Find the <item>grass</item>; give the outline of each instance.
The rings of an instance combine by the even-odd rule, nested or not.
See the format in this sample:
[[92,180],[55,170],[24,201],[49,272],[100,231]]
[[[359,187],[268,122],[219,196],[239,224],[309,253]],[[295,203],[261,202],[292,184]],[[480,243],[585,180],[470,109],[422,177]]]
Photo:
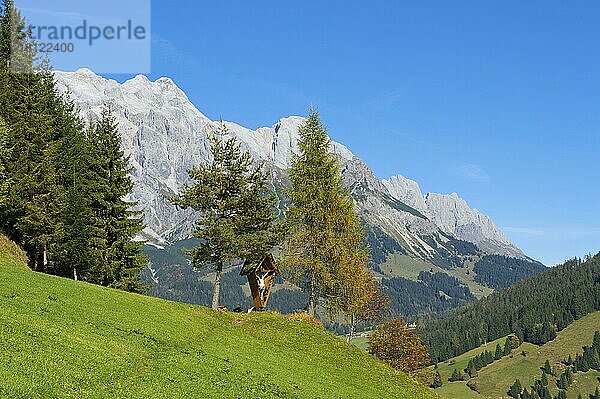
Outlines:
[[435,390],[443,397],[446,398],[475,399],[480,399],[484,398],[484,397],[467,387],[465,383],[460,382],[456,382],[450,383],[446,381],[441,387]]
[[351,342],[352,344],[361,349],[368,352],[369,348],[368,337],[354,337]]
[[0,397],[17,398],[260,398],[436,398],[436,394],[353,346],[347,344],[328,332],[301,322],[294,322],[274,313],[234,314],[133,294],[27,271],[21,259],[4,254],[0,263],[0,382]]
[[[528,387],[541,376],[540,367],[544,364],[545,360],[549,360],[557,375],[565,368],[560,362],[570,354],[574,355],[581,352],[583,345],[590,345],[595,331],[600,329],[600,312],[594,312],[573,323],[560,332],[556,339],[541,346],[525,343],[513,352],[511,356],[505,357],[480,370],[478,376],[473,379],[477,384],[483,398],[508,398],[506,391],[518,377],[523,385]],[[461,399],[466,397],[453,385],[462,385],[466,388],[465,382],[448,383],[447,379],[455,366],[458,369],[465,368],[467,360],[486,348],[481,347],[438,365],[445,385],[436,391],[448,399]],[[587,373],[575,373],[574,378],[574,383],[567,392],[569,399],[576,399],[579,393],[584,397],[593,392],[600,381],[600,373],[596,371],[591,371]],[[551,379],[550,386],[552,394],[556,395],[558,391],[555,383]],[[488,350],[492,351],[496,343],[488,344]],[[453,366],[447,366],[452,361],[457,363]],[[520,354],[525,351],[525,355]]]
[[444,362],[438,363],[438,368],[443,382],[447,382],[455,369],[460,371],[465,369],[467,367],[469,360],[473,358],[486,350],[494,353],[497,343],[504,347],[506,336],[497,340],[490,342],[486,345],[481,346],[456,357],[448,360]]
[[27,258],[26,254],[15,244],[7,238],[4,235],[0,234],[0,265],[4,265],[22,268],[22,269],[27,270]]

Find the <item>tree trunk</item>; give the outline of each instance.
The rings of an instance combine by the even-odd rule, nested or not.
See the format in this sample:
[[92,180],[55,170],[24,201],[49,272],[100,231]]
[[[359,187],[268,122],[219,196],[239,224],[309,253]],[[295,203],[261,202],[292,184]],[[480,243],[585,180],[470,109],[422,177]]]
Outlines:
[[313,317],[315,317],[316,299],[316,286],[314,277],[311,277],[311,279],[309,283],[309,297],[308,310],[308,314]]
[[222,270],[223,266],[222,264],[218,264],[216,270],[214,288],[213,290],[212,309],[216,311],[219,307],[219,299],[221,282]]
[[356,315],[352,315],[350,319],[349,333],[347,337],[347,343],[350,343],[353,338],[354,334],[356,321],[355,316]]
[[74,280],[77,281],[78,279],[77,271],[76,268],[73,268],[73,270]]

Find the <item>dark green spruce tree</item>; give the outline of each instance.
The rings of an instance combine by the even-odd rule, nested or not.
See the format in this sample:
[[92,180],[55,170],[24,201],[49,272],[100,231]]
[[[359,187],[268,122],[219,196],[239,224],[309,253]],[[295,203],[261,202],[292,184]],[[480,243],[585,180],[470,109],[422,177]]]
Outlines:
[[[89,137],[92,158],[90,175],[87,181],[90,198],[89,202],[94,215],[97,230],[89,232],[93,252],[98,254],[97,266],[88,272],[88,280],[102,285],[133,292],[143,292],[146,288],[139,280],[139,273],[147,263],[147,258],[142,254],[141,247],[144,242],[135,239],[144,227],[142,212],[134,209],[138,203],[126,200],[133,187],[130,172],[129,159],[121,149],[121,139],[115,118],[107,107],[103,112],[100,120],[93,128]],[[75,188],[79,183],[75,182]]]
[[435,389],[441,387],[443,384],[441,376],[439,372],[440,371],[436,371],[433,382],[432,381],[431,387]]
[[450,378],[449,379],[450,382],[454,382],[462,380],[461,379],[461,373],[455,368]]
[[228,138],[229,132],[222,121],[219,130],[209,136],[213,158],[209,163],[197,165],[188,172],[195,185],[185,188],[173,202],[180,207],[193,209],[198,216],[193,235],[202,242],[195,248],[187,252],[192,257],[194,267],[212,267],[215,273],[212,308],[218,311],[222,272],[226,265],[239,260],[257,261],[261,259],[279,242],[275,211],[276,198],[269,190],[269,176],[262,163],[254,163],[249,153],[241,149],[240,145],[235,138]]
[[98,176],[92,173],[92,165],[94,161],[93,149],[90,138],[94,130],[93,126],[88,131],[84,127],[82,121],[74,117],[73,104],[65,103],[65,106],[70,107],[71,112],[67,112],[63,122],[62,128],[65,133],[59,157],[62,166],[61,171],[61,183],[64,188],[63,205],[60,214],[60,221],[55,249],[55,259],[52,265],[53,273],[78,280],[95,283],[99,282],[95,275],[99,268],[100,252],[96,250],[102,247],[103,231],[94,212],[92,201],[95,194],[94,189],[98,188]]
[[502,358],[504,354],[504,352],[500,344],[497,344],[495,350],[494,356],[494,360],[498,360]]
[[549,375],[553,375],[553,371],[551,366],[549,362],[549,360],[546,360],[542,368],[541,368],[544,373]]
[[26,250],[31,269],[45,272],[49,263],[51,247],[57,232],[62,190],[60,186],[57,157],[63,133],[58,127],[57,122],[63,111],[61,98],[57,96],[52,75],[46,65],[39,62],[25,22],[11,0],[4,0],[0,12],[0,115],[9,128],[6,144],[11,150],[4,166],[11,181],[6,203],[0,214],[0,228]]
[[518,399],[519,399],[520,396],[523,389],[522,385],[519,379],[517,379],[510,388],[508,392],[508,395],[513,398]]
[[0,216],[3,212],[1,211],[7,202],[7,198],[8,192],[11,182],[8,175],[6,171],[5,165],[7,161],[9,154],[9,149],[7,145],[8,133],[8,129],[2,118],[0,116]]

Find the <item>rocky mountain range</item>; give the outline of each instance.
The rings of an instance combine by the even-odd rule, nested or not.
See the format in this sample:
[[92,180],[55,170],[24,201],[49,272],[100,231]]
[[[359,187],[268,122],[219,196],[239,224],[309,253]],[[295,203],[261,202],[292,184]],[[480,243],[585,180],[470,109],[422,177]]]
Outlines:
[[[88,69],[82,69],[75,72],[55,72],[58,89],[67,93],[80,109],[82,117],[87,120],[97,119],[105,105],[109,105],[118,120],[124,152],[130,156],[134,186],[132,197],[144,211],[147,227],[144,232],[147,239],[156,244],[163,245],[188,237],[194,220],[192,214],[176,209],[167,199],[188,182],[187,171],[193,166],[209,159],[211,153],[206,134],[217,129],[219,123],[209,119],[194,106],[183,91],[170,78],[161,78],[153,82],[140,75],[121,84],[97,75]],[[460,252],[453,243],[463,241],[474,244],[483,253],[525,258],[524,254],[510,242],[489,217],[472,208],[456,194],[422,194],[417,183],[400,175],[384,180],[378,179],[368,165],[342,144],[332,141],[331,150],[339,156],[345,181],[355,199],[358,211],[376,241],[374,252],[381,250],[380,260],[395,250],[431,263],[460,261]],[[272,169],[274,188],[284,185],[292,154],[297,150],[298,128],[305,120],[301,117],[293,116],[281,119],[272,126],[252,130],[231,122],[225,122],[231,134],[239,139],[256,160],[262,160]],[[381,249],[377,242],[389,243]],[[286,206],[283,198],[280,206]]]
[[[392,303],[392,312],[413,320],[424,313],[439,312],[460,305],[543,270],[543,265],[532,261],[510,242],[489,217],[472,208],[456,194],[422,193],[417,183],[400,175],[384,180],[379,179],[368,165],[342,144],[332,141],[330,150],[338,156],[344,180],[355,201],[357,211],[365,224],[366,238],[371,249],[371,265]],[[195,215],[172,206],[168,199],[190,182],[187,173],[193,166],[210,160],[211,152],[207,136],[218,129],[220,122],[211,120],[196,108],[181,89],[169,77],[152,81],[141,75],[122,83],[100,77],[86,68],[73,72],[55,72],[57,88],[72,99],[86,121],[97,120],[106,104],[111,108],[118,123],[124,152],[130,157],[134,187],[129,199],[137,201],[147,224],[142,236],[150,243],[144,248],[151,261],[140,277],[152,287],[148,293],[162,298],[207,305],[212,287],[209,271],[192,268],[181,250],[197,244],[189,239]],[[279,213],[283,213],[288,203],[282,192],[289,184],[287,172],[299,138],[298,131],[306,119],[296,116],[279,119],[273,126],[252,130],[232,122],[224,122],[230,132],[257,161],[263,161],[272,174],[272,188],[278,196]],[[306,292],[289,282],[279,281],[275,286],[269,306],[282,312],[291,312],[302,308],[306,302]],[[225,273],[221,299],[226,306],[233,308],[249,303],[246,282],[234,265]],[[337,325],[328,325],[334,330],[344,327]]]

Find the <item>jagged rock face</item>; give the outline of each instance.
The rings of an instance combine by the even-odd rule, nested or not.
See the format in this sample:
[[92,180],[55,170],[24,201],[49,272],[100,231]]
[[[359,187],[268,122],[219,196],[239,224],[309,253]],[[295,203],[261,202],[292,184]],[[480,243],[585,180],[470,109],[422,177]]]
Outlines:
[[[119,125],[124,151],[130,157],[134,187],[131,197],[139,202],[147,224],[145,236],[159,244],[188,237],[193,224],[193,215],[172,206],[167,199],[189,183],[187,172],[192,166],[208,161],[211,156],[207,134],[218,129],[218,122],[212,121],[199,111],[170,79],[162,78],[152,82],[143,76],[138,76],[122,84],[96,75],[86,69],[71,73],[55,72],[58,89],[69,93],[86,120],[94,120],[98,118],[105,104],[111,107]],[[486,252],[523,257],[522,253],[512,245],[488,217],[469,207],[466,202],[455,195],[429,194],[423,197],[417,183],[401,176],[381,181],[363,161],[356,157],[342,144],[332,142],[332,151],[339,156],[345,183],[355,198],[359,214],[367,224],[377,227],[395,240],[410,254],[426,259],[433,257],[449,236],[474,243]],[[297,151],[298,131],[305,119],[296,116],[281,119],[273,126],[252,130],[231,122],[225,123],[231,134],[237,138],[256,160],[264,161],[273,171],[273,188],[284,184],[293,153]]]
[[459,239],[473,243],[488,253],[519,257],[523,257],[523,253],[512,245],[503,233],[494,223],[491,218],[468,206],[467,202],[454,193],[448,195],[442,194],[430,193],[423,195],[417,182],[406,178],[400,175],[382,181],[391,196],[419,211],[435,224],[439,229]]
[[427,206],[423,195],[417,182],[406,178],[400,175],[396,175],[386,180],[382,180],[382,182],[388,190],[391,195],[401,201],[426,215],[427,212]]

